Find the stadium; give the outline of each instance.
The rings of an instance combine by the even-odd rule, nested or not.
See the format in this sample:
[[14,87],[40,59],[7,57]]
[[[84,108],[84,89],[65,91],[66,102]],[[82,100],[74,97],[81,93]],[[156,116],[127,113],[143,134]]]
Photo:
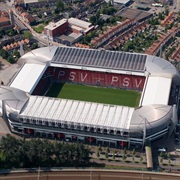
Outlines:
[[36,49],[27,53],[20,58],[24,63],[20,70],[16,73],[7,86],[0,86],[0,110],[3,117],[7,119],[10,127],[13,132],[35,136],[48,137],[70,141],[81,141],[89,143],[99,143],[118,146],[129,146],[138,145],[143,147],[146,144],[164,136],[168,136],[172,134],[178,122],[179,96],[179,91],[180,77],[178,72],[172,64],[165,60],[159,57],[143,54],[112,51],[107,51],[103,49],[84,49],[72,47],[55,46]]

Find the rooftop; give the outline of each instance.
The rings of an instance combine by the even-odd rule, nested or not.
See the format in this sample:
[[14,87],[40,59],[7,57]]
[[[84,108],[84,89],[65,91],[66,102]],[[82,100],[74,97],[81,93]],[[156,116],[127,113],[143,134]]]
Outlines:
[[0,22],[9,22],[11,20],[9,18],[5,17],[0,17]]
[[67,22],[67,19],[63,19],[55,23],[52,23],[52,21],[49,25],[45,26],[45,29],[53,30],[57,28],[59,26]]
[[132,108],[121,106],[102,104],[95,103],[63,99],[51,98],[39,96],[31,96],[25,108],[20,115],[21,118],[33,119],[34,118],[38,120],[48,121],[53,122],[58,122],[72,124],[72,125],[80,123],[81,124],[85,124],[88,126],[92,126],[102,128],[110,128],[118,130],[128,130],[131,120],[132,115],[134,111],[134,108]]
[[52,63],[68,65],[74,65],[78,66],[102,68],[129,71],[134,71],[143,72],[145,71],[146,55],[140,54],[136,54],[121,52],[117,52],[101,50],[89,49],[85,49],[69,47],[58,47],[58,48],[52,60]]

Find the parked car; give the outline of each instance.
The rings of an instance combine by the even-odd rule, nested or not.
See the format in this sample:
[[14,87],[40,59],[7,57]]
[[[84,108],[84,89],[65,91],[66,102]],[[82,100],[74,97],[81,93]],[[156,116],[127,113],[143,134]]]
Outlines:
[[167,149],[163,147],[164,148],[159,148],[158,151],[161,152],[166,152],[167,150]]

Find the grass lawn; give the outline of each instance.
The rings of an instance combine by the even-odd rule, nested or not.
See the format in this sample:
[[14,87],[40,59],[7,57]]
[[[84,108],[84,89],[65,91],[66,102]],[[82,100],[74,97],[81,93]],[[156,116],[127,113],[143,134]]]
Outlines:
[[58,83],[54,83],[46,95],[47,96],[52,97],[56,97],[60,98],[77,100],[93,102],[109,104],[120,105],[132,107],[137,107],[139,104],[140,96],[141,96],[140,92],[132,91],[128,90],[124,90],[109,88],[95,87],[82,85],[72,84],[64,83],[66,84]]
[[37,26],[32,26],[33,29],[38,33],[42,33],[44,29],[45,25],[41,24]]

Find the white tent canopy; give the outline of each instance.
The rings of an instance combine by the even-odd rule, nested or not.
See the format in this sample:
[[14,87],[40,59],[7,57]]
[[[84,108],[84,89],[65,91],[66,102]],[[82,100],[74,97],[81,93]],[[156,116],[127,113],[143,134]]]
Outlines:
[[34,88],[37,84],[39,79],[40,79],[44,72],[46,68],[46,64],[37,64],[26,63],[23,67],[19,72],[11,84],[10,87],[13,87],[22,90],[31,94],[34,89]]
[[130,124],[132,115],[134,111],[134,108],[127,107],[114,105],[96,103],[72,100],[52,98],[39,96],[31,96],[24,110],[21,112],[20,117],[24,119],[34,119],[38,121],[45,121],[58,123],[59,122],[67,124],[79,125],[91,127],[95,127],[105,129],[110,129],[124,131],[124,130],[128,131]]
[[150,76],[148,79],[148,80],[144,96],[142,103],[142,105],[159,104],[168,105],[169,96],[171,88],[172,79],[170,78],[160,77],[156,77]]

